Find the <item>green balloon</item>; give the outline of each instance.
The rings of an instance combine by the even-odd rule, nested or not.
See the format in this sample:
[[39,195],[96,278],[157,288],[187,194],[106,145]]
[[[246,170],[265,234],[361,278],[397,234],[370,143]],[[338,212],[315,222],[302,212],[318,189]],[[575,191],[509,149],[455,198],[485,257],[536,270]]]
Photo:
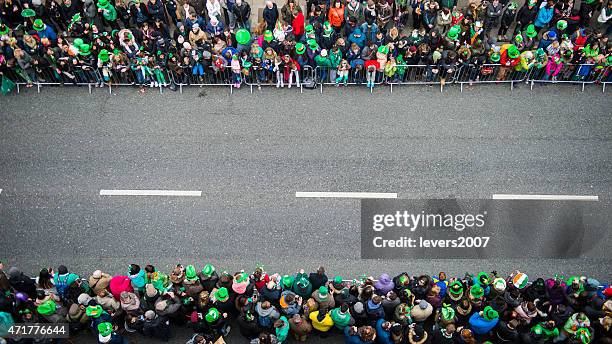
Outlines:
[[236,39],[239,44],[244,45],[245,45],[250,41],[251,37],[251,36],[248,30],[244,29],[239,29],[236,33]]

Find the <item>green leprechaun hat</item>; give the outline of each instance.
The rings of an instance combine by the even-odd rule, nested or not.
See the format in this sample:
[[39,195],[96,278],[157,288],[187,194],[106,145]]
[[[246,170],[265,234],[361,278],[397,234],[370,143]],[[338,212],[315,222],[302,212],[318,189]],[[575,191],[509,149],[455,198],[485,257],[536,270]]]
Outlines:
[[37,15],[36,14],[34,10],[29,8],[22,10],[21,15],[22,17],[27,18],[33,17]]
[[98,7],[103,9],[109,7],[110,5],[109,1],[107,0],[99,0],[97,4]]
[[449,286],[448,288],[448,292],[451,299],[455,300],[455,301],[460,299],[463,295],[464,291],[464,288],[461,282],[457,281],[453,281]]
[[211,277],[215,270],[214,266],[210,264],[206,264],[202,270],[201,272],[203,276],[207,277]]
[[389,49],[387,45],[382,45],[378,48],[378,52],[382,54],[387,55],[389,51]]
[[498,63],[500,60],[500,54],[497,52],[495,52],[490,55],[490,61],[494,63]]
[[100,335],[104,337],[106,337],[112,334],[113,330],[113,327],[111,323],[109,322],[103,322],[99,324],[98,324],[97,328]]
[[458,25],[454,25],[456,26],[451,27],[447,35],[448,38],[452,40],[456,40],[458,37],[461,30],[459,26]]
[[216,299],[221,302],[224,302],[228,300],[229,296],[227,288],[223,287],[221,287],[216,291],[215,296]]
[[295,50],[298,55],[301,55],[305,53],[306,49],[306,48],[303,43],[299,42],[301,43],[297,43],[295,47]]
[[108,50],[104,49],[103,49],[99,52],[98,57],[98,59],[103,62],[105,62],[109,61],[110,57]]
[[309,39],[307,42],[308,45],[311,50],[316,51],[319,47],[318,43],[313,39]]
[[220,315],[219,311],[215,308],[210,308],[206,314],[205,317],[205,319],[208,323],[212,323],[219,319]]
[[91,46],[87,44],[83,44],[78,47],[79,51],[79,54],[82,56],[89,56],[91,53],[90,48],[91,50]]
[[486,306],[483,311],[483,318],[488,321],[490,321],[499,317],[499,316],[498,312],[494,310],[491,306]]
[[481,286],[474,284],[470,289],[470,295],[475,298],[480,298],[484,296],[484,290]]
[[559,20],[557,23],[556,28],[562,31],[563,31],[567,28],[568,24],[566,20]]
[[41,31],[45,29],[45,25],[42,20],[43,19],[36,19],[33,24],[33,28],[37,31]]
[[264,40],[267,42],[269,42],[273,40],[273,35],[272,31],[268,30],[267,29],[264,33]]
[[[191,281],[197,280],[198,279],[195,268],[193,265],[188,265],[185,270],[185,276],[186,280]],[[159,51],[158,54],[159,56]]]
[[9,28],[6,24],[2,23],[0,23],[0,36],[8,34],[10,29]]
[[[284,289],[290,289],[292,286],[294,281],[294,277],[289,275],[284,275],[282,278],[282,284]],[[296,46],[297,48],[297,45]]]
[[516,46],[514,45],[510,45],[507,50],[508,57],[512,59],[518,58],[520,54],[520,52]]
[[305,26],[305,31],[306,35],[309,35],[314,34],[314,29],[313,25],[309,24]]
[[533,24],[529,24],[531,25],[528,25],[525,33],[527,37],[532,38],[536,37],[538,34],[536,30],[535,31],[535,27]]

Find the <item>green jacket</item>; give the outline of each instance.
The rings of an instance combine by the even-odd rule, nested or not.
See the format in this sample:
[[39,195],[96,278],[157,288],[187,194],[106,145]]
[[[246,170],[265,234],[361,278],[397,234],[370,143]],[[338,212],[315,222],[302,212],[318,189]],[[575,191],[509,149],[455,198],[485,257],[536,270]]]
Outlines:
[[276,335],[278,342],[278,343],[282,343],[287,339],[290,327],[287,319],[285,316],[281,316],[280,319],[284,324],[282,327],[276,328]]
[[117,17],[117,13],[115,9],[112,5],[109,5],[104,8],[101,8],[102,10],[103,17],[108,21],[116,21]]
[[332,67],[337,68],[341,62],[342,60],[342,53],[338,48],[338,52],[336,53],[335,53],[332,51],[331,50],[329,56],[331,63]]
[[351,317],[349,312],[345,313],[347,314],[342,314],[339,307],[332,310],[331,311],[331,317],[334,323],[334,324],[337,328],[342,330],[349,325],[351,321]]
[[317,55],[315,58],[315,63],[316,61],[317,66],[328,67],[332,67],[332,64],[330,58],[326,57],[322,57],[321,55]]

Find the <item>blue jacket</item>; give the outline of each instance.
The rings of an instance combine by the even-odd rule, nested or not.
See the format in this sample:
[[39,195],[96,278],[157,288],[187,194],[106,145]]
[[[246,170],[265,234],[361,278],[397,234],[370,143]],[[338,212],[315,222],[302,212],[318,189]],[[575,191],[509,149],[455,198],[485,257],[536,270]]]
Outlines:
[[[362,50],[366,43],[366,38],[360,28],[355,28],[352,33],[348,36],[348,41],[350,44],[354,43],[358,45]],[[356,37],[356,35],[358,35],[361,37]]]
[[381,344],[393,344],[393,341],[392,341],[390,332],[383,329],[382,325],[386,320],[381,318],[377,321],[376,326],[376,332],[377,334],[376,339],[376,343]]
[[497,324],[500,318],[496,318],[492,320],[485,320],[478,312],[473,314],[469,319],[470,328],[477,334],[481,335],[490,332]]
[[51,41],[54,42],[57,40],[57,36],[53,29],[48,25],[45,25],[45,26],[44,30],[40,31],[38,31],[38,35],[41,39],[46,37],[47,38]]
[[366,40],[375,41],[376,39],[376,35],[379,31],[378,27],[374,22],[369,29],[370,33],[369,38],[368,35],[368,23],[366,22],[361,25],[360,29],[363,34],[364,35]]
[[360,339],[359,335],[351,335],[349,334],[350,326],[348,326],[344,328],[344,330],[345,344],[368,344],[372,342],[365,342]]
[[534,25],[538,27],[545,27],[552,20],[554,12],[554,8],[548,8],[545,6],[539,9],[536,20],[535,19]]
[[212,26],[210,22],[207,24],[206,28],[206,32],[214,36],[220,35],[223,33],[224,27],[223,23],[220,20],[217,25],[218,26]]

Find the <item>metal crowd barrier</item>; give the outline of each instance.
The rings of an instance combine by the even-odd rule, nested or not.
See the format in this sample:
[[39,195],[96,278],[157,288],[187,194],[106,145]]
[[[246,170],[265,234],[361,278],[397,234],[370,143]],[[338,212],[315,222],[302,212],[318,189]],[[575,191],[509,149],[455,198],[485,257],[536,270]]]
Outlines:
[[458,72],[456,66],[449,69],[440,66],[428,65],[397,65],[395,74],[392,79],[388,81],[392,93],[394,85],[432,85],[436,84],[440,85],[440,92],[442,92],[445,85],[454,83]]
[[532,90],[535,83],[556,83],[577,84],[581,84],[581,91],[584,93],[585,85],[602,83],[602,92],[605,92],[605,85],[612,82],[610,75],[612,71],[612,67],[608,66],[601,66],[593,64],[576,64],[566,63],[562,64],[558,73],[555,77],[553,75],[555,71],[551,69],[548,74],[545,66],[539,69],[533,68],[528,79]]
[[526,81],[530,71],[518,71],[513,67],[506,67],[499,64],[484,64],[480,65],[469,64],[460,66],[454,82],[460,84],[462,93],[464,84],[475,84],[498,83],[509,83],[512,91],[515,83]]
[[[337,68],[331,67],[317,66],[314,70],[314,74],[313,76],[320,87],[320,93],[323,94],[323,85],[336,85]],[[348,78],[347,85],[362,85],[367,83],[367,71],[361,65],[361,68],[350,68]],[[374,85],[380,85],[386,80],[383,72],[376,71],[374,76],[375,80]],[[372,89],[370,86],[370,91],[372,94]]]
[[[511,67],[503,67],[498,64],[485,64],[481,65],[465,64],[450,69],[428,65],[398,65],[395,74],[389,78],[379,71],[375,72],[375,85],[388,84],[392,93],[395,85],[428,85],[439,84],[441,93],[445,84],[459,84],[462,92],[465,84],[509,83],[512,91],[515,83],[522,82],[529,83],[532,90],[535,83],[557,83],[580,84],[583,92],[586,84],[601,84],[604,93],[607,84],[612,83],[612,66],[604,66],[592,64],[564,64],[554,79],[546,73],[546,67],[538,68],[534,67],[527,71],[518,71]],[[153,71],[145,76],[140,76],[128,66],[114,66],[109,70],[83,66],[68,72],[49,67],[36,70],[33,76],[17,67],[5,70],[4,76],[12,80],[16,85],[17,94],[20,88],[31,81],[39,93],[42,86],[73,85],[88,86],[90,94],[94,85],[107,86],[110,94],[114,86],[149,86],[155,80],[160,93],[167,87],[178,87],[181,93],[184,86],[227,86],[233,94],[234,81],[230,65],[222,68],[209,66],[201,76],[198,70],[194,71],[191,66],[171,71],[164,70],[156,75]],[[303,82],[310,77],[317,82],[322,94],[324,85],[335,85],[336,68],[318,66],[314,68],[305,65],[300,72],[300,82],[296,84],[303,93]],[[252,67],[246,73],[242,71],[240,83],[249,87],[252,94],[254,86],[277,86],[276,72],[263,70]],[[357,85],[366,84],[366,70],[362,68],[350,68],[347,84]]]
[[[245,85],[249,86],[251,93],[253,93],[253,87],[257,87],[259,90],[263,86],[274,87],[278,84],[277,73],[273,71],[265,70],[259,69],[261,68],[250,67],[246,73],[242,72],[242,80]],[[311,66],[305,65],[298,73],[299,79],[290,75],[290,79],[282,83],[283,87],[293,85],[300,88],[300,93],[303,93],[303,83],[306,79],[314,77],[314,70]]]

